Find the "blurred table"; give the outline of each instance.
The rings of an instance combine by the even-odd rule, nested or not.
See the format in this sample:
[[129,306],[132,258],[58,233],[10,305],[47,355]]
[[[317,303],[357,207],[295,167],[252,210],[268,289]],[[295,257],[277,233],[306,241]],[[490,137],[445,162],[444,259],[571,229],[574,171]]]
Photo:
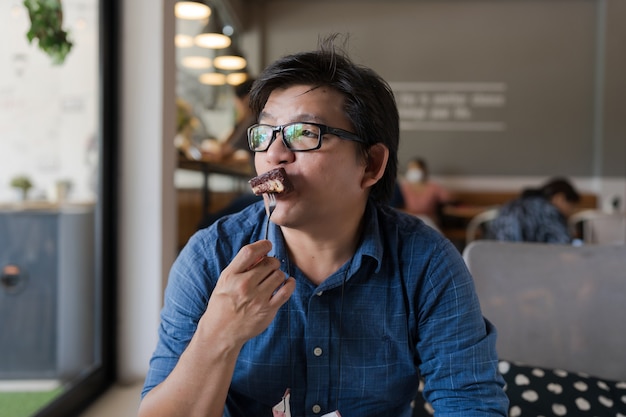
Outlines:
[[179,156],[178,161],[178,169],[194,171],[202,173],[203,177],[202,196],[202,215],[206,214],[210,204],[210,197],[209,176],[213,174],[223,175],[240,179],[243,181],[249,180],[254,174],[250,165],[247,161],[220,162],[204,160],[191,160],[183,156]]
[[494,206],[474,205],[448,205],[443,207],[443,215],[465,220],[468,221],[477,215],[493,207]]

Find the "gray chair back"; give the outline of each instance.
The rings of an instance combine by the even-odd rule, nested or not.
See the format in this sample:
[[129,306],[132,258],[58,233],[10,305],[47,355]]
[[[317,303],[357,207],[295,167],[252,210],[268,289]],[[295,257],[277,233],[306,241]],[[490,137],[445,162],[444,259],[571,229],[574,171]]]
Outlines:
[[593,376],[626,381],[626,245],[590,245],[579,247],[564,245],[476,240],[466,247],[463,256],[474,278],[483,313],[498,329],[497,347],[500,358],[536,366],[588,373]]

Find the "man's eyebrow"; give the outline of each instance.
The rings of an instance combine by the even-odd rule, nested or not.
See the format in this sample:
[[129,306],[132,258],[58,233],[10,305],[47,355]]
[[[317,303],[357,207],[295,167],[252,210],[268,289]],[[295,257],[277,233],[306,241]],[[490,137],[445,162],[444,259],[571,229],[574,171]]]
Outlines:
[[[317,115],[312,113],[302,113],[291,116],[288,123],[299,122],[324,123],[325,121]],[[262,120],[264,118],[268,118],[272,119],[272,115],[270,113],[262,111],[259,115],[259,120]]]

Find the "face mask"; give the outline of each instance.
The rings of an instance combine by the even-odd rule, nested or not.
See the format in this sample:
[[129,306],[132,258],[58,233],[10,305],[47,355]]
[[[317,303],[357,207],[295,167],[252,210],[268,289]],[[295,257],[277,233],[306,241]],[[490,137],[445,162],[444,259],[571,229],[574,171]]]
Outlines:
[[406,173],[406,180],[412,183],[416,183],[422,181],[423,177],[423,171],[419,169],[411,168],[413,169],[408,169]]

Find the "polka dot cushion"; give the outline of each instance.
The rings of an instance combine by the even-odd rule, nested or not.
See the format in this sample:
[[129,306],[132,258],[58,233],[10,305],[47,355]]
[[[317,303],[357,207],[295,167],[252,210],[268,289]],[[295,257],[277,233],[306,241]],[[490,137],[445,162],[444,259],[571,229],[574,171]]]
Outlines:
[[626,382],[617,382],[604,380],[579,373],[572,373],[561,370],[554,370],[537,368],[501,361],[499,365],[500,371],[507,384],[506,391],[510,401],[509,417],[542,416],[546,417],[579,416],[587,416],[626,417]]
[[[626,382],[609,381],[578,373],[534,367],[500,360],[499,367],[506,383],[505,389],[510,401],[509,417],[552,417],[575,416],[615,417],[626,417]],[[433,415],[433,410],[430,404],[425,402],[421,394],[422,384],[420,384],[420,391],[414,403],[414,417]]]

